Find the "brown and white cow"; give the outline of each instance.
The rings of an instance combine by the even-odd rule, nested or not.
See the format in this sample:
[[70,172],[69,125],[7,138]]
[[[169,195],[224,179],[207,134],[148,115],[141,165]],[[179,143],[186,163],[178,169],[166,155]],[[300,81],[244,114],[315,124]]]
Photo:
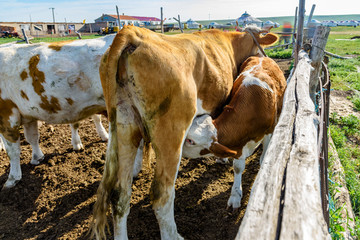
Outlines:
[[[38,164],[43,155],[38,143],[39,137],[37,125],[37,120],[55,124],[74,123],[95,114],[106,110],[104,98],[99,76],[99,68],[101,57],[114,39],[114,34],[96,39],[25,45],[18,45],[12,44],[0,47],[0,135],[3,139],[6,151],[10,159],[10,174],[3,188],[13,187],[21,179],[20,156],[20,139],[19,130],[20,126],[24,125],[24,134],[33,149],[31,164]],[[77,130],[79,124],[72,124],[72,142],[75,149],[81,149],[82,145]],[[95,116],[94,121],[97,125],[98,132],[103,140],[107,140],[107,133],[101,124],[99,116]]]
[[245,167],[245,161],[247,157],[251,155],[259,144],[263,143],[263,151],[260,160],[262,162],[273,131],[281,112],[284,92],[286,87],[286,81],[282,72],[274,60],[266,57],[250,57],[241,65],[241,73],[236,80],[230,96],[230,100],[229,104],[225,106],[222,113],[214,120],[209,116],[205,114],[194,119],[183,148],[183,156],[191,158],[196,158],[214,155],[220,157],[234,157],[233,165],[234,167],[234,181],[228,203],[229,207],[237,208],[240,207],[242,195],[241,177]]
[[[97,201],[94,207],[94,231],[98,239],[105,237],[106,213],[111,204],[113,214],[115,239],[127,239],[127,219],[130,209],[132,174],[135,156],[141,139],[151,143],[155,151],[156,157],[156,168],[150,194],[153,206],[159,224],[162,239],[183,239],[178,233],[174,218],[174,201],[175,193],[174,186],[182,153],[182,147],[188,131],[195,116],[203,114],[213,114],[221,110],[228,98],[242,62],[249,57],[258,53],[258,47],[249,33],[229,32],[222,32],[218,30],[213,30],[170,36],[155,33],[149,30],[130,26],[126,26],[117,35],[108,52],[104,55],[100,68],[100,75],[109,118],[109,137],[105,168],[102,180],[97,193]],[[261,35],[259,29],[253,29],[257,41],[262,45],[270,45],[277,41],[278,37],[273,34]]]

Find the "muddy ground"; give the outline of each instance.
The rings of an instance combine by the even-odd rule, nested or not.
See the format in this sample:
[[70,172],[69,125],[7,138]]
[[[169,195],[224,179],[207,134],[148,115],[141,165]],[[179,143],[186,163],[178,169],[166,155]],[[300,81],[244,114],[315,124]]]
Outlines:
[[[40,127],[40,146],[46,156],[42,164],[36,166],[30,165],[31,155],[31,148],[21,134],[21,166],[24,178],[12,189],[0,192],[0,239],[12,240],[27,239],[89,239],[88,232],[92,215],[92,209],[96,199],[95,194],[101,179],[105,159],[106,145],[96,133],[92,120],[88,119],[81,123],[80,134],[85,150],[77,152],[72,149],[70,128],[66,125],[57,125],[53,127],[46,124]],[[179,233],[186,239],[200,240],[233,239],[236,235],[245,211],[251,188],[259,168],[258,160],[261,152],[260,148],[257,153],[247,159],[245,171],[243,175],[243,190],[244,194],[240,208],[236,211],[227,209],[227,200],[230,194],[233,177],[233,171],[231,163],[226,165],[217,163],[212,159],[182,160],[176,184],[175,211],[175,218]],[[134,181],[130,215],[128,219],[128,233],[130,239],[160,239],[160,235],[158,225],[150,204],[149,195],[150,186],[153,174],[154,161],[150,167],[145,167]],[[6,154],[3,150],[0,154],[0,187],[4,184],[8,176],[9,170],[9,162]],[[283,70],[288,69],[289,61],[278,61]]]

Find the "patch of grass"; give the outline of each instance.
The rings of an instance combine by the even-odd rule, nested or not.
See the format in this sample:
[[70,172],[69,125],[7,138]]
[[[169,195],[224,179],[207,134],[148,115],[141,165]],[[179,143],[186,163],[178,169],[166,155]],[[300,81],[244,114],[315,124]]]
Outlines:
[[[357,137],[360,133],[360,120],[355,116],[351,114],[351,115],[343,117],[340,117],[336,114],[332,114],[331,119],[330,117],[330,122],[334,124],[339,128],[341,128],[342,132],[348,137]],[[343,145],[339,140],[339,145],[337,146],[342,147]],[[342,137],[340,136],[338,136],[340,141]],[[334,142],[336,146],[335,139],[334,141]]]
[[[356,223],[356,229],[353,229],[354,235],[360,238],[360,177],[360,150],[358,146],[350,141],[350,138],[355,137],[359,137],[360,131],[360,119],[352,115],[344,117],[339,117],[336,113],[331,115],[330,122],[331,122],[330,127],[331,136],[334,142],[341,162],[344,169],[346,183],[348,188],[354,213],[356,217],[355,221]],[[341,230],[339,227],[339,219],[337,215],[337,209],[334,209],[331,214],[332,220],[332,236],[337,239],[336,236]],[[330,159],[330,166],[331,164],[331,157]]]
[[351,99],[352,103],[354,104],[354,108],[358,111],[360,111],[360,96],[358,95],[354,95]]
[[[76,36],[69,36],[67,37],[50,37],[36,38],[30,39],[31,43],[48,42],[55,42],[72,40],[76,40],[79,38]],[[19,38],[0,38],[0,44],[3,44],[17,41],[22,39]],[[104,35],[93,34],[91,35],[82,35],[82,39],[91,39],[101,37]],[[26,42],[22,42],[21,44],[25,43]]]
[[360,36],[360,28],[355,31],[353,29],[349,29],[353,31],[351,33],[337,34],[331,34],[333,33],[333,29],[332,28],[327,42],[326,49],[328,51],[342,56],[345,55],[360,55],[360,50],[358,46],[360,45],[360,39],[351,40],[352,37],[356,36]]
[[265,50],[265,53],[269,56],[267,57],[273,58],[286,59],[291,58],[292,52],[292,48],[286,49],[280,48],[277,48],[273,49]]
[[331,58],[328,66],[332,83],[332,88],[339,90],[350,90],[355,89],[360,91],[360,57],[356,58],[348,59],[339,59]]
[[0,38],[0,44],[10,43],[11,42],[15,42],[21,39],[17,38]]

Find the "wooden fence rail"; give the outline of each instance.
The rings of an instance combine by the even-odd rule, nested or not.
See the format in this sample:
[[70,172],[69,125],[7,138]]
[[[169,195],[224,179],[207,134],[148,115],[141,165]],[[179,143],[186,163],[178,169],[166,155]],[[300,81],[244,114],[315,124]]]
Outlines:
[[251,239],[331,239],[322,211],[320,189],[319,163],[317,145],[317,128],[319,123],[314,104],[310,97],[309,86],[311,67],[311,61],[306,52],[300,51],[299,60],[294,73],[288,81],[288,85],[284,97],[283,110],[262,164],[253,186],[247,209],[236,238],[240,240]]

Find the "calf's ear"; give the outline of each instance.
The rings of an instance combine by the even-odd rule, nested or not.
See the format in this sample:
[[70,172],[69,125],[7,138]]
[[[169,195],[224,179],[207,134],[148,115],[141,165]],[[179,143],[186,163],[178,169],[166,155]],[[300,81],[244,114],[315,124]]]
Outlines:
[[279,38],[278,35],[271,33],[266,34],[265,36],[261,37],[260,38],[259,44],[262,45],[271,45],[277,42]]
[[220,157],[226,158],[229,157],[235,157],[237,155],[237,151],[232,150],[225,146],[219,143],[215,142],[213,142],[209,149],[215,156]]

